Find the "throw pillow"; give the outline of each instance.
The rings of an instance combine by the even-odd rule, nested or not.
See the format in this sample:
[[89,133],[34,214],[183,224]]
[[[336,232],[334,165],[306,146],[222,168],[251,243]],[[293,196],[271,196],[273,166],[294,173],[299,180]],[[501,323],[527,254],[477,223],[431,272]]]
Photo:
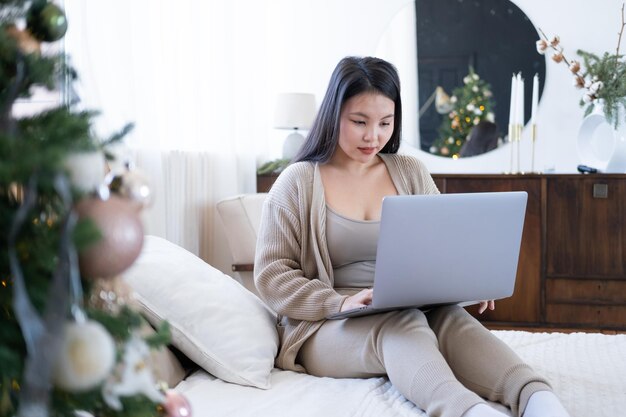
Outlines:
[[124,278],[132,288],[146,318],[155,326],[167,319],[171,327],[173,345],[206,371],[227,382],[267,389],[270,385],[270,374],[278,348],[278,337],[273,313],[254,295],[233,279],[186,250],[162,238],[146,235],[141,255],[124,274]]

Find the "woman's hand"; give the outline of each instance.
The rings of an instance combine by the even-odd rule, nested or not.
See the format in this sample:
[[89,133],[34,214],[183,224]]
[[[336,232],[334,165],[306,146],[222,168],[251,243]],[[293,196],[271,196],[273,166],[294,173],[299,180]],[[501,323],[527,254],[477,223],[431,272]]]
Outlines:
[[365,289],[353,295],[348,297],[343,303],[340,311],[352,310],[353,309],[363,307],[371,304],[373,292],[372,289]]
[[495,310],[495,301],[493,300],[490,300],[486,301],[481,301],[479,305],[479,309],[478,310],[479,314],[481,314],[488,309],[491,310]]

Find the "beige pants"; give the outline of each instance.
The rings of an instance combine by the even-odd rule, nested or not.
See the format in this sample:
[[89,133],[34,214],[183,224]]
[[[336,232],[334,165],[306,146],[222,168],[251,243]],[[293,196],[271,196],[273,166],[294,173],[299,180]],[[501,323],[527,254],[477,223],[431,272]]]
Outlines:
[[334,377],[369,377],[387,375],[392,383],[402,394],[432,417],[459,417],[472,406],[485,401],[482,397],[510,406],[514,414],[521,415],[531,394],[537,391],[551,389],[546,380],[538,375],[509,348],[463,309],[454,305],[435,309],[425,314],[417,309],[404,310],[344,320],[329,320],[311,337],[306,341],[298,355],[298,360],[312,375]]

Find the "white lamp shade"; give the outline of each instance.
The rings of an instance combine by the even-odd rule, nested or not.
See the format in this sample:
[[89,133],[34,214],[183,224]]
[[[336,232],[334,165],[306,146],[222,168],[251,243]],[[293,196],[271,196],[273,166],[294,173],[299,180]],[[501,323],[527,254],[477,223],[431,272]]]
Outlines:
[[277,96],[274,118],[274,127],[278,129],[307,129],[311,127],[314,119],[316,110],[315,101],[315,95],[306,93],[282,93]]

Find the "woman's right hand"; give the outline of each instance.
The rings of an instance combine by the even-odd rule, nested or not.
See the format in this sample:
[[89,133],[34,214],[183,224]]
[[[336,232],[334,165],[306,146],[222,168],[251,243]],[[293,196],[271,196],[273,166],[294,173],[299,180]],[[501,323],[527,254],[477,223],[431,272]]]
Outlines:
[[361,291],[353,295],[348,297],[343,303],[340,311],[350,310],[366,306],[372,303],[373,290],[369,288]]
[[495,310],[495,301],[493,300],[488,300],[486,301],[481,301],[480,300],[478,313],[481,314],[487,310],[487,309],[491,310]]

